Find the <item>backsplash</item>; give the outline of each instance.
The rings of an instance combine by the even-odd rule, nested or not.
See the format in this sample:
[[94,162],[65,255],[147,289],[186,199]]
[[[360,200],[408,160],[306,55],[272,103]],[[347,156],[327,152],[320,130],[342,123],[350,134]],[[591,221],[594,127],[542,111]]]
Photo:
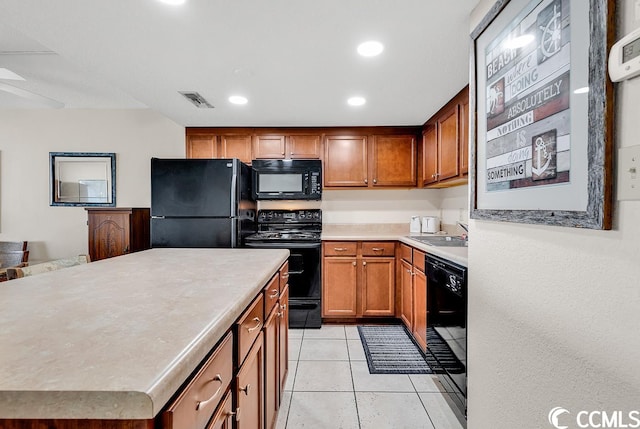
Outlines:
[[260,209],[323,209],[323,224],[404,224],[408,227],[411,216],[435,216],[441,218],[443,230],[448,231],[450,226],[455,227],[457,221],[468,222],[468,186],[458,186],[453,188],[437,189],[377,190],[324,190],[322,201],[260,201],[258,205]]

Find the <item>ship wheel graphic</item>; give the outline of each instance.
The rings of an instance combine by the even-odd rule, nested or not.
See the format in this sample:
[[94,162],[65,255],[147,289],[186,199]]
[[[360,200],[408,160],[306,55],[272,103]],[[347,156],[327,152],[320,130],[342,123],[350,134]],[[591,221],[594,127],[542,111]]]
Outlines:
[[539,27],[542,32],[540,47],[545,60],[558,52],[561,47],[561,29],[562,31],[561,13],[558,9],[557,5],[554,5],[554,9],[553,14],[545,26],[541,26]]

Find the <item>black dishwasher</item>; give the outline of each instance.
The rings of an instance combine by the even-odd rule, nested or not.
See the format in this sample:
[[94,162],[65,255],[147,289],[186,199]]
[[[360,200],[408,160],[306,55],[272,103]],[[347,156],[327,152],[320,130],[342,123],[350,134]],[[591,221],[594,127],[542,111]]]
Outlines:
[[425,262],[428,288],[427,357],[435,365],[434,371],[461,412],[466,416],[466,395],[467,385],[466,368],[467,356],[466,352],[467,338],[467,268],[447,260],[427,253]]

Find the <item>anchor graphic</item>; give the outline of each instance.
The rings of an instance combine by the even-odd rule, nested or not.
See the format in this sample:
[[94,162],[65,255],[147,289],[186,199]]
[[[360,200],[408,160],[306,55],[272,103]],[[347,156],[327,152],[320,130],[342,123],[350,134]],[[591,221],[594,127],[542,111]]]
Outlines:
[[537,154],[537,165],[540,166],[542,162],[542,158],[546,158],[546,163],[541,167],[537,168],[532,165],[532,172],[539,176],[544,173],[550,164],[551,160],[551,156],[548,152],[546,148],[546,144],[541,137],[537,137],[535,141],[535,150]]

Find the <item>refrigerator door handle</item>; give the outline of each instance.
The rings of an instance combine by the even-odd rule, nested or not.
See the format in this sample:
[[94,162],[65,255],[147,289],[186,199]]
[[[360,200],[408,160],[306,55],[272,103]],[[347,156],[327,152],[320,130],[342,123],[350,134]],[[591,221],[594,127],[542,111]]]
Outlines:
[[231,211],[230,216],[235,218],[238,214],[236,204],[237,206],[237,194],[238,196],[237,187],[237,174],[235,171],[232,176],[231,182],[231,186],[230,199],[231,203],[230,208],[231,206]]
[[165,216],[151,216],[152,219],[165,219]]

